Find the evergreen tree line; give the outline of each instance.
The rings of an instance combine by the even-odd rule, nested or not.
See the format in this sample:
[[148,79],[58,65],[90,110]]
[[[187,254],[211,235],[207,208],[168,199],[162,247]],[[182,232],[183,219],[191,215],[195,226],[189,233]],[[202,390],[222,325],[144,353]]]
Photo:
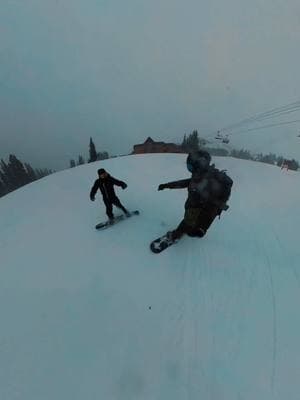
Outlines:
[[[204,139],[199,137],[197,130],[195,130],[190,134],[184,136],[181,146],[184,152],[196,151],[202,148],[208,151],[211,155],[216,156],[230,156],[236,158],[257,161],[274,165],[281,166],[287,158],[285,158],[272,153],[266,154],[259,153],[254,155],[249,151],[244,149],[238,150],[229,150],[222,148],[211,148],[207,146],[207,141]],[[292,158],[289,163],[289,169],[295,170],[299,170],[299,162]]]
[[52,173],[53,171],[46,169],[33,169],[30,164],[26,163],[22,163],[15,155],[11,154],[7,163],[2,158],[0,164],[0,197],[19,188],[20,187],[32,182]]
[[[105,151],[101,152],[97,152],[96,147],[92,139],[93,138],[90,138],[89,149],[89,157],[87,162],[89,163],[94,162],[100,160],[104,160],[109,158],[109,154]],[[75,159],[71,159],[70,162],[70,167],[73,168],[79,165],[85,164],[86,162],[82,155],[79,155],[77,161]]]

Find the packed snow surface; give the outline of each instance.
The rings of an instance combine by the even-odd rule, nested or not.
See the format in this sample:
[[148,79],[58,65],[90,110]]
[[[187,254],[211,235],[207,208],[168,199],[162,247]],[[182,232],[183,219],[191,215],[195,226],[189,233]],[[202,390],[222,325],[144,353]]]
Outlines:
[[[149,252],[149,242],[176,226],[182,219],[186,190],[171,190],[157,191],[158,184],[189,177],[184,156],[160,154],[122,157],[85,165],[54,174],[18,190],[0,199],[0,400],[7,400],[195,400],[300,400],[300,259],[299,234],[300,174],[264,164],[227,158],[214,158],[217,167],[226,169],[234,181],[229,210],[216,220],[203,239],[184,237],[180,242],[158,255]],[[89,192],[100,166],[129,185],[127,189],[117,188],[117,194],[129,210],[139,209],[141,213],[104,231],[96,231],[93,227],[107,217],[98,193],[95,203],[89,201]]]

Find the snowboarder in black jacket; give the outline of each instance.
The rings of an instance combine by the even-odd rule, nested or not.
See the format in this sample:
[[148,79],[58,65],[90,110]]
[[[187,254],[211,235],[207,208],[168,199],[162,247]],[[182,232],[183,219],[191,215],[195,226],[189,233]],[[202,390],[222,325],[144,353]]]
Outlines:
[[95,182],[90,192],[90,197],[91,201],[94,201],[97,190],[100,189],[102,195],[103,201],[106,207],[106,213],[111,223],[114,221],[113,209],[113,205],[121,209],[127,217],[129,214],[128,210],[122,205],[119,199],[115,194],[114,185],[120,186],[123,190],[127,188],[127,184],[124,182],[116,179],[107,173],[105,169],[102,168],[97,171],[99,178]]
[[192,178],[167,183],[159,185],[158,190],[188,188],[188,197],[185,204],[185,213],[184,218],[176,229],[167,233],[171,240],[178,240],[182,235],[186,234],[190,236],[203,237],[216,217],[220,216],[221,212],[230,208],[226,203],[230,196],[233,182],[229,176],[223,171],[218,170],[214,165],[210,165],[211,157],[209,153],[202,150],[188,154],[187,161],[187,168],[192,174]]

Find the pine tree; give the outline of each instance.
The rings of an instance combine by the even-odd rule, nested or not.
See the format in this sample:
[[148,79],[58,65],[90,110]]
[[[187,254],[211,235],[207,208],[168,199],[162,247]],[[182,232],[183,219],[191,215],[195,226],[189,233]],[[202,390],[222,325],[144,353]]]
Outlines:
[[109,158],[109,154],[105,151],[103,152],[99,152],[97,155],[97,160],[104,160]]
[[44,169],[36,169],[35,172],[38,180],[39,179],[40,179],[44,177],[53,173],[53,171],[52,170]]
[[[231,156],[232,157],[241,159],[252,160],[254,159],[250,152],[248,150],[240,149],[242,150],[237,150],[233,149],[230,154]],[[262,157],[262,155],[257,155],[258,158]]]
[[[1,180],[0,178],[0,197],[4,196],[7,192],[6,187],[2,181]],[[1,177],[1,173],[0,171],[0,175]]]
[[289,164],[289,168],[292,170],[293,170],[297,171],[299,168],[299,164],[295,159],[291,159],[293,160],[290,160]]
[[26,163],[24,163],[27,173],[30,183],[31,182],[35,181],[37,178],[36,174],[33,168],[32,168],[30,164]]
[[262,155],[262,156],[259,161],[264,162],[262,163],[275,164],[276,160],[276,155],[271,153],[270,153],[266,155]]
[[74,168],[76,165],[75,161],[72,159],[70,161],[70,168]]
[[9,157],[9,162],[7,163],[2,159],[0,163],[0,196],[4,194],[8,193],[22,186],[52,173],[52,170],[43,169],[45,170],[38,169],[34,170],[29,163],[25,163],[23,164],[16,156],[11,154]]
[[281,167],[284,161],[284,158],[281,156],[280,155],[277,159],[277,163],[276,161],[277,166]]
[[199,142],[198,131],[196,130],[194,130],[190,136],[190,149],[191,147],[192,151],[196,151],[199,150]]
[[78,160],[78,161],[77,165],[81,165],[85,164],[85,161],[82,155],[79,155]]
[[200,146],[199,145],[200,141],[199,139],[197,130],[194,130],[191,134],[187,136],[185,135],[182,143],[182,147],[184,151],[188,152],[195,151],[199,150]]
[[181,145],[183,150],[186,151],[187,149],[187,138],[185,133],[184,136],[184,137]]
[[0,177],[8,192],[9,192],[14,189],[13,188],[11,176],[8,166],[3,159],[2,159],[0,163],[1,167],[0,173]]
[[13,178],[14,184],[16,188],[23,186],[28,183],[29,183],[29,178],[23,164],[15,155],[11,154],[9,157],[9,163],[8,165],[11,171],[11,174]]
[[88,162],[90,163],[92,162],[97,161],[97,153],[95,145],[92,139],[93,138],[90,138],[89,151],[89,153],[90,157]]

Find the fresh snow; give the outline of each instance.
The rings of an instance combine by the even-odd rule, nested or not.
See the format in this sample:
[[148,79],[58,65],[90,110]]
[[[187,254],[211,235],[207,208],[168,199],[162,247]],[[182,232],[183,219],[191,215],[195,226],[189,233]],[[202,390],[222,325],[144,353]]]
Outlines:
[[[0,199],[0,400],[135,400],[298,400],[300,396],[300,258],[299,235],[300,173],[282,171],[277,167],[259,163],[228,158],[214,158],[217,167],[227,169],[234,182],[229,210],[214,222],[204,239],[186,237],[159,255],[152,254],[149,249],[149,242],[176,226],[182,219],[186,190],[157,191],[157,184],[188,177],[184,155],[157,154],[121,157],[82,166],[54,174],[20,189]],[[104,231],[95,231],[95,224],[107,218],[98,193],[95,203],[89,201],[89,192],[100,166],[128,184],[127,190],[116,189],[120,199],[129,210],[139,209],[141,213]]]

